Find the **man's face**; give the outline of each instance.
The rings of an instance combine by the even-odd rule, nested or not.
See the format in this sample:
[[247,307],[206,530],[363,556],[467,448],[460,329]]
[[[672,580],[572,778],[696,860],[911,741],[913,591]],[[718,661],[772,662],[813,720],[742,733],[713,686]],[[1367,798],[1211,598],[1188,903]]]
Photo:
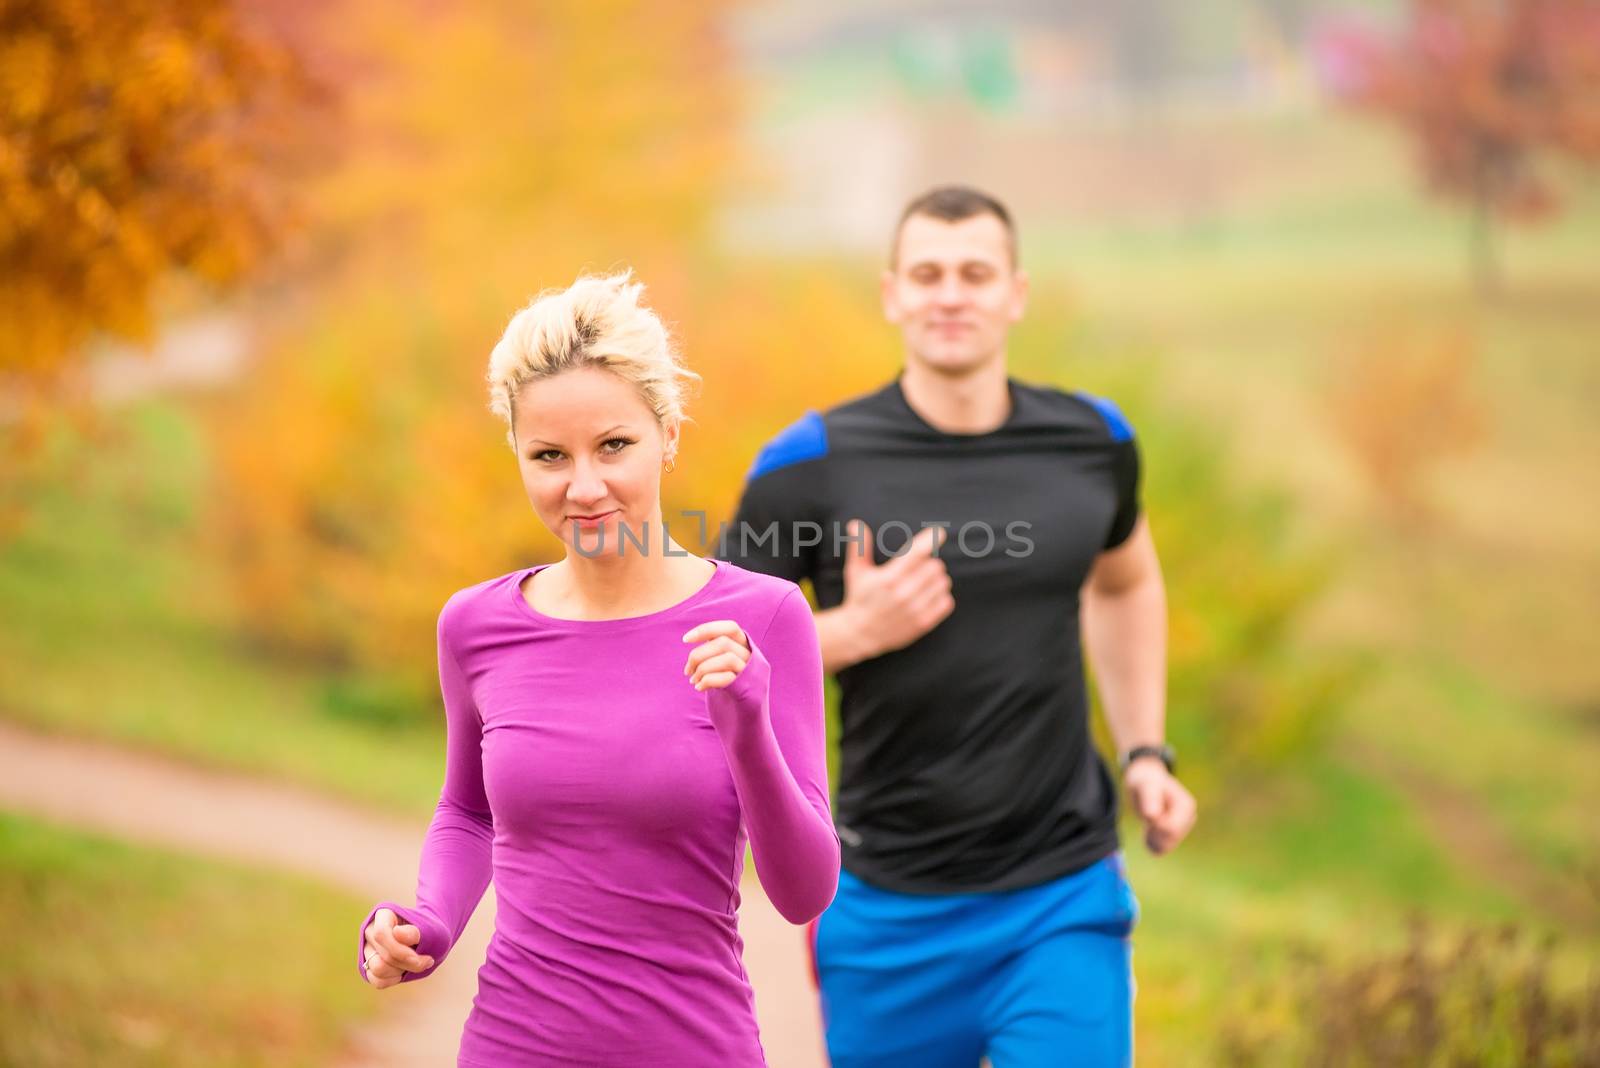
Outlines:
[[954,222],[917,214],[907,219],[899,234],[895,266],[882,275],[882,297],[886,318],[901,327],[909,360],[940,373],[961,376],[994,360],[1003,360],[1008,327],[1024,313],[1028,286],[1025,273],[1013,268],[1006,226],[995,215],[985,213]]

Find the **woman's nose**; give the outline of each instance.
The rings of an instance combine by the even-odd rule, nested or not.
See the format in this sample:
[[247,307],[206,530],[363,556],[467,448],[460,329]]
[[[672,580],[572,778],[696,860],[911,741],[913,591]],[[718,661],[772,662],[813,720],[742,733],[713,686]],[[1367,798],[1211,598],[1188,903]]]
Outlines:
[[598,473],[580,464],[568,485],[566,496],[567,500],[576,504],[598,501],[606,496],[607,490],[604,480],[598,477]]

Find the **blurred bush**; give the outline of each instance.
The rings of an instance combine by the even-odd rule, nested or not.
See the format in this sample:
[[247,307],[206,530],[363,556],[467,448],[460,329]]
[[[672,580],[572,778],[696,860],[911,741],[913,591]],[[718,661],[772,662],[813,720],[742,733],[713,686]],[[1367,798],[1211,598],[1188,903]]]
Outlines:
[[1240,482],[1229,472],[1226,445],[1214,428],[1153,399],[1152,383],[1126,378],[1105,386],[1132,416],[1141,446],[1144,478],[1142,493],[1162,563],[1169,599],[1169,737],[1181,753],[1183,777],[1212,809],[1249,800],[1253,782],[1294,765],[1295,758],[1326,741],[1337,724],[1338,711],[1363,677],[1363,661],[1355,651],[1309,640],[1302,629],[1305,617],[1338,573],[1339,559],[1331,543],[1318,541],[1295,523],[1297,514],[1287,493]]
[[1346,447],[1385,511],[1395,520],[1415,522],[1428,515],[1427,480],[1441,464],[1468,452],[1483,441],[1488,417],[1473,388],[1474,349],[1470,337],[1461,331],[1427,334],[1390,328],[1353,346],[1336,364],[1325,401],[1337,439]]
[[[1162,392],[1164,355],[1107,343],[1093,313],[1057,287],[1036,286],[1028,317],[1016,330],[1012,347],[1017,373],[1085,388],[1113,399],[1131,419],[1142,454],[1141,495],[1161,561],[1168,596],[1168,737],[1180,752],[1180,775],[1201,797],[1202,811],[1214,814],[1248,804],[1264,780],[1295,768],[1297,759],[1330,739],[1344,705],[1368,674],[1364,653],[1304,633],[1307,616],[1338,577],[1343,563],[1336,542],[1302,523],[1304,514],[1288,491],[1238,478],[1226,432],[1203,414],[1168,401]],[[1101,716],[1095,716],[1096,741],[1107,758],[1114,752]]]
[[[752,249],[713,250],[710,209],[739,164],[732,156],[731,72],[719,35],[721,4],[639,7],[629,35],[606,34],[616,12],[566,4],[531,10],[503,4],[493,18],[429,6],[401,31],[382,8],[350,21],[379,73],[351,85],[351,113],[370,117],[317,201],[334,235],[321,270],[278,320],[262,324],[268,355],[214,420],[219,476],[212,507],[214,548],[228,559],[244,628],[259,640],[333,668],[327,710],[340,718],[386,723],[434,716],[433,617],[454,589],[559,553],[526,504],[503,431],[486,412],[482,370],[503,323],[538,288],[567,285],[579,269],[633,265],[705,381],[677,470],[664,484],[666,518],[685,508],[727,517],[759,445],[800,414],[878,385],[898,366],[898,342],[879,314],[869,266],[816,261],[771,262]],[[1215,431],[1156,407],[1136,378],[1106,389],[1133,412],[1146,453],[1147,495],[1173,592],[1173,732],[1191,776],[1213,783],[1240,767],[1265,768],[1318,739],[1354,669],[1337,655],[1306,653],[1295,627],[1329,573],[1330,561],[1295,542],[1285,501],[1230,483]],[[1082,337],[1068,304],[1041,299],[1015,340],[1018,353],[1074,352]],[[1017,373],[1060,381],[1063,368],[1022,360]],[[689,545],[699,531],[674,530]]]
[[1275,985],[1257,985],[1238,996],[1218,1029],[1225,1062],[1242,1066],[1296,1064],[1316,1068],[1384,1068],[1400,1064],[1420,1068],[1490,1068],[1494,1066],[1587,1066],[1600,1064],[1600,979],[1591,968],[1580,980],[1557,954],[1555,938],[1536,938],[1513,926],[1455,933],[1435,931],[1417,920],[1404,950],[1353,959],[1336,959],[1325,949],[1302,948],[1285,963]]
[[[304,347],[279,352],[214,419],[220,477],[212,508],[213,549],[228,559],[245,629],[265,644],[369,679],[341,682],[336,703],[341,715],[387,719],[408,702],[419,712],[434,702],[433,618],[453,590],[538,560],[558,559],[560,548],[531,512],[501,425],[489,412],[482,376],[497,321],[484,316],[475,336],[443,336],[423,293],[400,314],[380,298],[349,303],[323,321]],[[828,346],[833,333],[871,339],[882,333],[829,277],[748,265],[724,268],[708,260],[670,309],[692,365],[707,379],[703,395],[689,409],[705,423],[687,428],[682,461],[664,483],[664,515],[680,542],[698,548],[698,523],[673,520],[679,510],[705,511],[712,526],[729,511],[746,469],[765,437],[800,414],[798,398],[818,396],[817,377],[830,380],[824,389],[851,390],[850,343]]]
[[490,349],[510,315],[541,288],[566,286],[579,271],[633,266],[707,385],[690,414],[715,415],[688,431],[678,471],[666,481],[667,509],[725,510],[761,440],[798,414],[792,405],[822,382],[844,391],[869,363],[858,360],[872,299],[854,301],[831,269],[723,259],[710,250],[709,218],[729,169],[733,93],[721,30],[724,4],[626,5],[635,23],[617,35],[618,5],[504,5],[491,14],[422,4],[402,27],[384,7],[359,8],[348,20],[349,48],[364,40],[374,72],[350,86],[351,113],[366,117],[317,200],[327,240],[319,269],[261,330],[266,356],[213,419],[219,474],[212,512],[213,547],[229,561],[244,628],[264,644],[295,652],[347,675],[329,695],[329,709],[344,717],[389,720],[409,695],[414,709],[432,708],[433,618],[454,589],[559,553],[524,499],[502,426],[488,413],[484,374]]

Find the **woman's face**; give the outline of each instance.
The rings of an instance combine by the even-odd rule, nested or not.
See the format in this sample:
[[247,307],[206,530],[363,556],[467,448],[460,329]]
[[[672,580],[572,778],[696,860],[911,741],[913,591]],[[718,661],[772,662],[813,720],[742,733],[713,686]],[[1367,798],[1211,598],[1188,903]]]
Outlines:
[[678,427],[663,428],[634,386],[607,371],[586,367],[527,383],[515,399],[513,428],[522,480],[531,504],[545,525],[570,547],[577,547],[584,556],[617,556],[621,526],[628,526],[636,543],[625,550],[636,553],[648,534],[651,553],[659,553],[662,534],[659,513],[660,478],[664,462],[677,448]]

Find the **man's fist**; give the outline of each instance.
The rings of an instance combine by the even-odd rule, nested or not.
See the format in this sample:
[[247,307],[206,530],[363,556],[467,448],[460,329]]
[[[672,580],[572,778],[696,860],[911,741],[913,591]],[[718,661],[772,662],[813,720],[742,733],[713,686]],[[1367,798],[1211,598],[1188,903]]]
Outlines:
[[925,527],[913,537],[906,551],[880,565],[874,564],[871,527],[859,520],[851,520],[850,531],[860,542],[847,548],[843,565],[844,607],[853,614],[859,632],[870,637],[874,656],[904,648],[930,631],[955,610],[951,579],[944,562],[936,554],[939,538],[948,536],[941,528]]
[[1132,762],[1123,775],[1131,809],[1144,823],[1146,845],[1153,854],[1160,855],[1169,851],[1181,842],[1194,826],[1197,816],[1197,805],[1193,796],[1167,769],[1159,760],[1144,758]]

